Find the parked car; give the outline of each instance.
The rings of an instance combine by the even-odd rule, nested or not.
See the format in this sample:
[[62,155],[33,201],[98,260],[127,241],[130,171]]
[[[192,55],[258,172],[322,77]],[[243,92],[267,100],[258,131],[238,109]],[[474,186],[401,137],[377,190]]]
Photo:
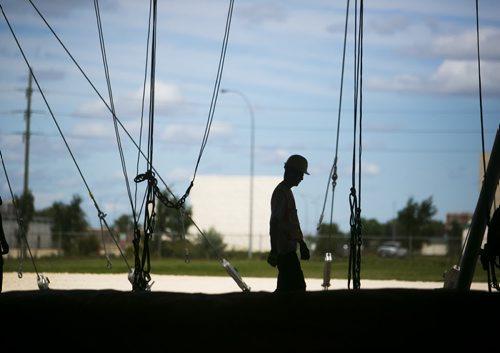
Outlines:
[[403,247],[402,246],[400,242],[396,241],[386,241],[379,246],[377,250],[377,254],[382,257],[405,257],[408,253],[408,249]]

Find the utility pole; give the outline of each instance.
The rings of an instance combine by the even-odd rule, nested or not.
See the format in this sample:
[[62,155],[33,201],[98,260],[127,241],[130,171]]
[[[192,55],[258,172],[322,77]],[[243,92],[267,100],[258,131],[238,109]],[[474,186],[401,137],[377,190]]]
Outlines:
[[29,160],[30,138],[30,129],[31,107],[32,85],[32,73],[30,68],[29,74],[29,78],[28,87],[26,91],[27,105],[27,109],[25,113],[26,124],[25,141],[25,160],[24,177],[23,194],[27,196],[28,190],[29,168]]
[[[27,197],[29,190],[28,186],[29,172],[29,160],[30,138],[31,133],[30,132],[31,105],[32,87],[32,72],[30,67],[29,75],[28,88],[26,89],[27,107],[25,114],[26,124],[26,131],[24,136],[25,146],[25,156],[24,175],[23,192],[21,200],[22,204],[21,203],[22,210],[26,210]],[[28,224],[24,223],[19,230],[20,232],[17,238],[20,251],[20,256],[22,260],[25,257],[27,241],[27,234]],[[22,214],[23,219],[27,215]]]

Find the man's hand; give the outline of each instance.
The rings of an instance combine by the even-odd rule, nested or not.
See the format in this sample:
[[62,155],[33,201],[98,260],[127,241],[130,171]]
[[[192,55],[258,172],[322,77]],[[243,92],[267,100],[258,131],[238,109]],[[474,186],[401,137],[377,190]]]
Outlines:
[[271,251],[268,256],[267,258],[267,262],[273,267],[276,267],[277,265],[277,255],[275,251]]
[[2,249],[1,254],[4,255],[5,255],[9,253],[9,246],[6,242],[1,245],[1,251]]

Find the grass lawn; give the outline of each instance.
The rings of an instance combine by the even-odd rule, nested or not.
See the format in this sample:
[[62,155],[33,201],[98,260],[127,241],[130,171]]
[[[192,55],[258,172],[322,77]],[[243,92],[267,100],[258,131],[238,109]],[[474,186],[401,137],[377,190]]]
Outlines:
[[[444,256],[418,256],[402,258],[384,258],[369,254],[361,258],[360,279],[423,281],[443,281],[443,273],[448,270],[456,263],[456,259]],[[121,257],[111,258],[109,265],[105,257],[49,257],[32,260],[27,256],[22,264],[22,272],[55,273],[63,272],[74,273],[127,273],[134,265],[134,259],[125,260]],[[191,259],[187,262],[182,259],[168,258],[151,258],[151,274],[160,274],[206,276],[223,276],[227,275],[218,259]],[[267,264],[264,254],[255,254],[252,259],[237,257],[231,259],[231,254],[227,254],[226,258],[238,271],[242,277],[276,277],[277,273],[276,269]],[[324,261],[313,258],[308,261],[302,261],[302,267],[306,278],[323,278]],[[348,278],[349,259],[345,257],[333,258],[331,266],[331,278]],[[19,261],[15,258],[4,258],[4,272],[17,272],[19,268]],[[473,281],[476,282],[487,282],[487,275],[478,260]]]

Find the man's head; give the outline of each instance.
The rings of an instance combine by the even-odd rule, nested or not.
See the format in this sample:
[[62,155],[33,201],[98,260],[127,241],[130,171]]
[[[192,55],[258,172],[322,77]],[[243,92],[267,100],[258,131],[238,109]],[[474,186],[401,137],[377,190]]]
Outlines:
[[308,166],[308,162],[303,156],[299,155],[291,155],[285,163],[285,172],[284,176],[287,183],[290,187],[297,186],[303,179],[304,174],[310,175],[307,170]]
[[285,168],[291,168],[304,174],[305,174],[309,175],[308,170],[307,172],[308,164],[307,160],[303,156],[295,154],[296,155],[291,155],[285,163]]

